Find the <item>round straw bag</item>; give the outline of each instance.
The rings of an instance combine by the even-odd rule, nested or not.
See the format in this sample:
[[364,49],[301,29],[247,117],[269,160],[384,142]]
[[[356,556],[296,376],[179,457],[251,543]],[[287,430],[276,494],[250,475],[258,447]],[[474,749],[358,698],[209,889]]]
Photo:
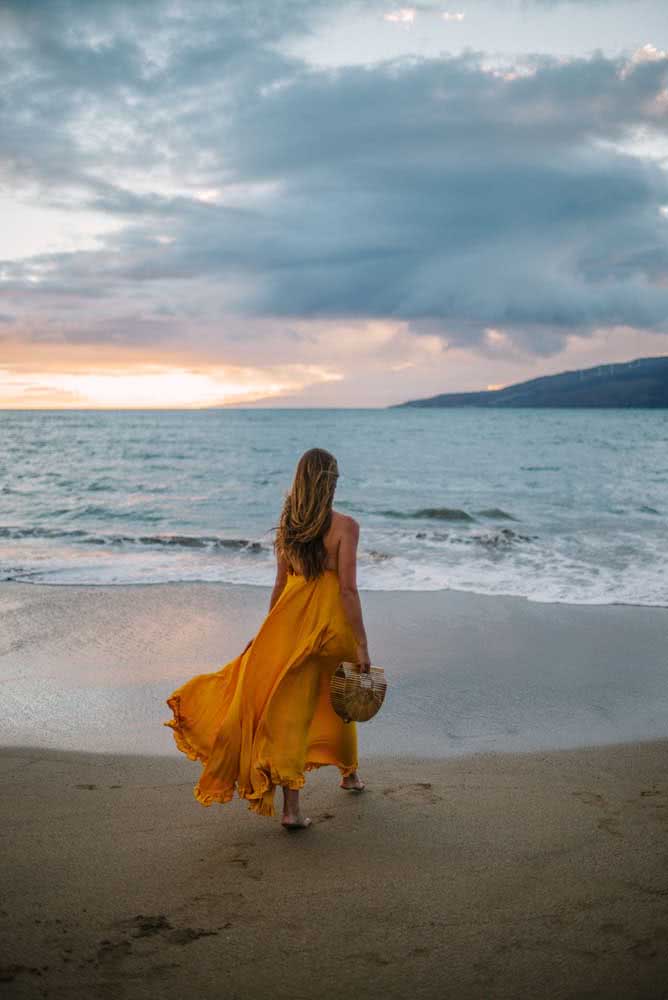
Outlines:
[[357,664],[345,661],[340,663],[332,676],[330,686],[330,700],[335,712],[346,722],[360,722],[369,720],[378,712],[384,701],[387,684],[383,668],[371,666],[369,673],[362,673],[357,668]]

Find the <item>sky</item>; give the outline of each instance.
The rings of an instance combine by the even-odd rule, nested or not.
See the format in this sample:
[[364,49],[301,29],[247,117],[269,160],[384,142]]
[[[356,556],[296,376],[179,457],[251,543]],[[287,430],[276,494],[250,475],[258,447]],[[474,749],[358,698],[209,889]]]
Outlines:
[[141,0],[0,0],[0,408],[268,406],[383,406],[432,394],[491,388],[558,371],[668,353],[668,21],[663,0],[466,0],[401,6],[379,0]]

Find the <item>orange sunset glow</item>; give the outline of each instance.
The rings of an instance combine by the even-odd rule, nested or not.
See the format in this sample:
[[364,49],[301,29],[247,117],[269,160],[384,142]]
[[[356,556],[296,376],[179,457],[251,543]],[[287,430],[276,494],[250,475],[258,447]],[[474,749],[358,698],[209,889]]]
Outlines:
[[213,406],[240,405],[302,389],[306,384],[341,380],[340,374],[316,367],[300,366],[291,371],[279,369],[268,371],[214,367],[204,372],[146,364],[139,370],[107,370],[72,373],[27,371],[20,374],[0,369],[0,402],[7,409],[55,408],[135,409],[203,408]]

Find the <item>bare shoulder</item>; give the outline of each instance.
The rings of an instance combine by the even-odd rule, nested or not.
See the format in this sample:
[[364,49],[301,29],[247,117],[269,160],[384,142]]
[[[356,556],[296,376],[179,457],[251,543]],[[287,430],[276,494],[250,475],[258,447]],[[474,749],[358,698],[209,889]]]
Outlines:
[[359,523],[352,517],[332,509],[332,527],[338,534],[348,534],[359,535]]

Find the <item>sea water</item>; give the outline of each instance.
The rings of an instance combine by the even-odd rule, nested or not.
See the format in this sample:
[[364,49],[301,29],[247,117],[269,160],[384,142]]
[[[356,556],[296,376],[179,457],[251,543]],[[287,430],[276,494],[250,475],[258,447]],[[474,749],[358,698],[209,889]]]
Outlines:
[[362,590],[456,590],[524,596],[534,601],[603,604],[668,605],[668,411],[548,409],[222,409],[189,411],[0,411],[0,579],[53,583],[119,584],[201,580],[270,585],[276,573],[272,539],[298,458],[308,447],[325,447],[337,456],[340,474],[333,507],[359,520],[358,584]]

